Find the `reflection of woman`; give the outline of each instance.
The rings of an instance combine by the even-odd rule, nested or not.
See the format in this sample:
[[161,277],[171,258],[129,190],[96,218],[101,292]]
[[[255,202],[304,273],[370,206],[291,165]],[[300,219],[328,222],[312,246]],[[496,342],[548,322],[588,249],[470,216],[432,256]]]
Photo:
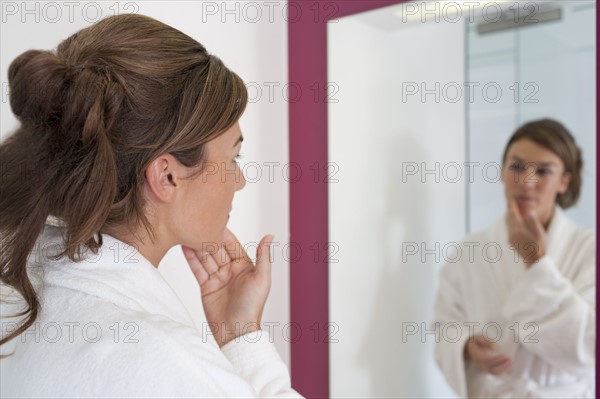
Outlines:
[[[3,302],[2,346],[2,397],[198,397],[299,396],[290,386],[289,374],[266,333],[260,329],[261,316],[270,286],[269,236],[261,240],[255,267],[226,226],[234,193],[246,184],[236,161],[243,140],[238,122],[245,108],[248,97],[243,81],[194,39],[151,18],[138,15],[110,17],[65,39],[55,52],[26,51],[10,64],[11,107],[22,124],[16,133],[0,146],[0,163],[13,169],[3,172],[0,211],[2,284],[24,299],[25,305],[12,310],[21,311],[22,319],[8,318],[8,304]],[[157,269],[167,250],[179,243],[200,287],[208,327],[200,331]]]
[[451,386],[460,396],[480,397],[595,397],[595,232],[576,226],[561,210],[575,204],[580,192],[582,162],[580,152],[567,130],[558,122],[546,119],[525,124],[515,132],[507,144],[503,159],[502,180],[504,184],[508,211],[494,226],[487,230],[467,237],[462,244],[475,250],[462,252],[462,256],[442,268],[438,294],[435,305],[435,318],[442,332],[436,347],[436,359]]

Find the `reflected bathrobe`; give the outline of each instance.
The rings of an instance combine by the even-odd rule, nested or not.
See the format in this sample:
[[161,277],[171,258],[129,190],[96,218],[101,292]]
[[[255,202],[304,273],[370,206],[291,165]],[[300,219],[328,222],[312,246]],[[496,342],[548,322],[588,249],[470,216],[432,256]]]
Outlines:
[[[436,360],[450,385],[460,397],[531,398],[568,398],[595,397],[595,285],[596,265],[595,232],[576,225],[557,207],[547,232],[547,254],[528,269],[508,243],[508,231],[505,216],[499,219],[491,229],[466,237],[455,253],[441,269],[437,297],[435,301],[434,318],[440,333],[435,349]],[[498,375],[480,372],[471,362],[464,360],[463,351],[469,335],[482,334],[498,344],[500,350],[512,357],[513,364],[510,373]]]
[[[246,334],[220,348],[210,333],[198,330],[178,297],[155,267],[137,251],[110,235],[103,234],[103,244],[98,254],[89,254],[83,262],[70,262],[67,257],[57,261],[48,259],[62,244],[63,227],[46,225],[30,257],[29,270],[41,303],[41,312],[35,323],[25,332],[2,347],[3,354],[14,351],[13,355],[0,361],[0,390],[2,398],[19,397],[115,397],[170,397],[177,398],[200,397],[300,397],[291,387],[288,371],[265,330]],[[6,315],[14,310],[14,305],[2,305],[2,334],[14,329],[14,319],[5,319]]]

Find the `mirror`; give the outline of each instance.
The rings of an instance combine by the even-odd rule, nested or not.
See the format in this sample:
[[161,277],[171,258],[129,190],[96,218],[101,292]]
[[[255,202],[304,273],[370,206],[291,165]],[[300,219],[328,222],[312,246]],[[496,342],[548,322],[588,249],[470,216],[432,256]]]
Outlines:
[[337,341],[329,344],[330,397],[455,397],[434,359],[435,333],[430,326],[440,269],[464,235],[490,227],[507,209],[499,174],[503,147],[516,128],[527,121],[548,117],[561,121],[572,132],[584,155],[583,189],[578,205],[566,211],[566,215],[583,227],[596,228],[596,70],[595,33],[596,9],[594,1],[534,2],[507,2],[495,1],[465,8],[463,2],[410,2],[347,16],[327,25],[327,80],[339,86],[338,101],[328,103],[328,161],[336,166],[338,183],[328,184],[329,242],[335,242],[340,250],[329,264],[329,321],[337,325]]

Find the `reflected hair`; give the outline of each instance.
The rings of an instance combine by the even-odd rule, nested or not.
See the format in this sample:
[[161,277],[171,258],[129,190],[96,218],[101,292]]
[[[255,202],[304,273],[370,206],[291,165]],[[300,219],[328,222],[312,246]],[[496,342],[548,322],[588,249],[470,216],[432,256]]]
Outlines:
[[50,214],[65,221],[64,250],[54,260],[67,256],[71,261],[81,261],[88,250],[96,254],[102,245],[102,233],[113,228],[126,226],[133,232],[142,226],[154,242],[155,234],[146,215],[146,201],[144,196],[145,170],[157,156],[169,153],[190,170],[189,179],[202,173],[204,145],[233,126],[244,112],[247,102],[247,90],[241,78],[197,41],[176,29],[147,16],[126,14],[106,18],[68,37],[53,51],[29,50],[17,57],[9,66],[10,107],[21,124],[0,146],[1,183],[0,188],[0,283],[14,290],[24,299],[26,306],[21,312],[8,317],[26,316],[18,329],[1,338],[0,345],[16,337],[33,324],[40,310],[39,300],[27,272],[28,258]]
[[551,151],[561,159],[565,168],[564,173],[569,173],[571,176],[569,185],[565,193],[557,195],[556,201],[561,208],[566,209],[574,205],[578,200],[581,192],[582,180],[581,176],[583,165],[581,150],[577,145],[573,136],[565,126],[556,120],[550,119],[542,119],[529,122],[518,128],[513,134],[506,145],[502,159],[504,165],[510,146],[515,142],[519,140],[526,139],[530,140],[543,147]]

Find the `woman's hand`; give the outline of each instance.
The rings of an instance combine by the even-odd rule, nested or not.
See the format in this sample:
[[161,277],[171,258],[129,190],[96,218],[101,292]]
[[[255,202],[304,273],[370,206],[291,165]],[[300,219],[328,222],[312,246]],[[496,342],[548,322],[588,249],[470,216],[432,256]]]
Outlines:
[[544,256],[546,254],[547,236],[546,232],[541,222],[533,210],[528,214],[522,215],[515,199],[509,199],[509,207],[507,221],[509,236],[509,242],[513,248],[517,251],[528,267]]
[[273,236],[265,236],[258,245],[256,267],[252,262],[240,243],[230,230],[226,229],[223,243],[218,250],[212,253],[200,253],[189,247],[182,246],[183,252],[201,288],[202,300],[207,320],[214,336],[220,347],[239,336],[260,329],[261,318],[271,284],[270,246]]
[[475,335],[468,340],[465,346],[465,359],[472,361],[476,366],[481,371],[493,374],[500,374],[510,371],[512,364],[511,358],[504,354],[499,353],[496,344],[489,341],[482,335]]

